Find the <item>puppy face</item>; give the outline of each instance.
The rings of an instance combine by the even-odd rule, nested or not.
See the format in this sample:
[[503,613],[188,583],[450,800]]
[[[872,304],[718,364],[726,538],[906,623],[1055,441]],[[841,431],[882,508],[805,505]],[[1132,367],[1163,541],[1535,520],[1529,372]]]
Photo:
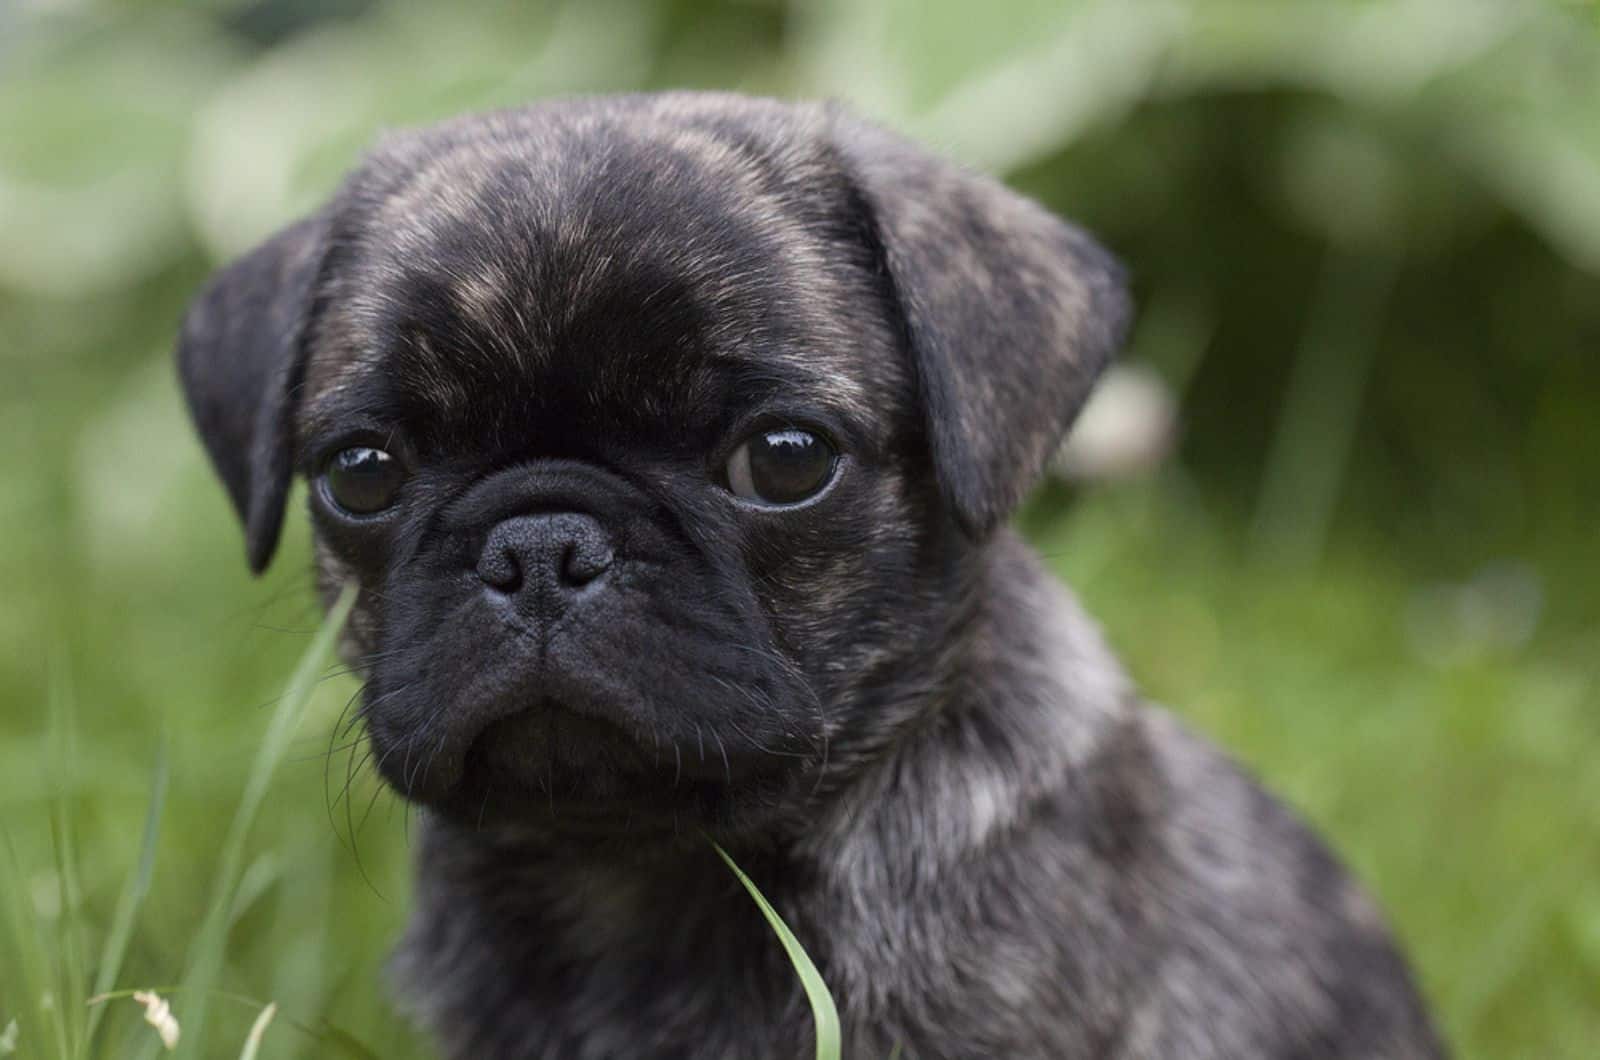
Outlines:
[[467,822],[515,821],[598,835],[685,827],[748,828],[798,809],[924,711],[961,642],[960,619],[983,540],[1038,474],[1120,334],[1125,308],[1113,265],[1085,237],[1004,190],[833,111],[724,97],[668,96],[568,102],[452,123],[378,148],[325,209],[224,271],[190,311],[178,352],[195,419],[245,521],[253,565],[270,558],[291,473],[307,478],[324,588],[353,580],[361,587],[346,646],[367,677],[363,711],[381,774],[403,794]]
[[[376,159],[352,184],[352,203],[332,226],[339,252],[312,335],[296,444],[329,574],[371,586],[358,623],[370,659],[366,722],[384,775],[407,795],[470,816],[520,812],[638,826],[723,812],[729,793],[760,794],[821,759],[840,660],[854,672],[886,647],[863,618],[916,587],[917,528],[929,522],[908,456],[917,426],[909,378],[866,243],[842,224],[846,189],[810,158],[779,178],[708,138],[666,129],[578,131],[559,126],[543,140],[437,149],[425,142]],[[337,461],[374,449],[388,455],[381,469],[342,471]],[[372,175],[410,174],[369,192]]]

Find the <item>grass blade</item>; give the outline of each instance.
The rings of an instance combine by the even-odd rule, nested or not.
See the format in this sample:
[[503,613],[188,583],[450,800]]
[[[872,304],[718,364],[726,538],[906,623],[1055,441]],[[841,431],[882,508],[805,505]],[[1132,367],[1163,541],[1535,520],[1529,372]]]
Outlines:
[[299,663],[276,706],[251,767],[222,849],[211,901],[194,944],[190,967],[184,983],[186,997],[193,1001],[194,1009],[184,1014],[185,1032],[180,1049],[183,1057],[200,1057],[205,1047],[204,1031],[210,999],[222,970],[227,932],[232,916],[248,835],[272,778],[285,756],[309,700],[316,687],[319,670],[343,627],[357,594],[354,585],[345,587]]
[[749,893],[783,946],[800,979],[812,1009],[816,1032],[816,1060],[839,1060],[841,1053],[841,1036],[839,1019],[834,1001],[818,970],[788,926],[759,890],[725,850],[713,841],[712,846]]
[[78,794],[72,772],[77,756],[76,702],[70,679],[70,669],[64,649],[51,653],[49,664],[49,715],[51,755],[56,765],[49,817],[50,840],[56,895],[53,922],[54,982],[50,992],[50,1005],[61,1056],[75,1058],[80,1056],[82,1024],[77,1019],[87,978],[82,912],[82,892],[78,877],[78,857],[72,803]]
[[[277,1023],[320,1045],[331,1046],[341,1055],[353,1060],[383,1060],[377,1053],[348,1031],[324,1019],[314,1026],[296,1020],[290,1016],[275,1019]],[[129,999],[147,992],[163,996],[180,996],[186,989],[181,986],[157,986],[148,989],[130,988],[117,990],[89,998],[86,1003],[91,1006],[102,1006],[114,1001]],[[261,1012],[272,1007],[275,1018],[279,1010],[276,1002],[264,1002],[254,997],[217,990],[212,994],[213,999],[247,1007],[257,1011],[257,1022],[261,1021]]]
[[29,883],[7,831],[0,831],[0,968],[4,968],[4,976],[0,978],[0,1005],[9,1008],[2,1018],[9,1018],[5,1031],[14,1043],[17,1056],[49,1056],[56,1046],[52,1027],[40,1002],[48,990],[47,979],[54,974],[52,955],[39,936],[35,913],[31,905]]
[[264,1034],[277,1011],[276,1003],[269,1003],[259,1014],[253,1024],[240,1055],[240,1060],[255,1060]]
[[319,1042],[337,1048],[340,1054],[353,1060],[380,1060],[379,1056],[351,1033],[324,1021],[320,1031],[316,1032]]
[[77,874],[77,855],[70,806],[65,795],[58,795],[51,813],[51,839],[57,895],[56,904],[58,910],[55,926],[56,983],[52,993],[52,1006],[63,1056],[78,1057],[82,1043],[79,1034],[81,1028],[77,1019],[83,987],[87,979],[81,918],[82,900]]
[[[164,749],[157,757],[140,845],[139,860],[120,893],[110,929],[102,951],[92,993],[97,996],[106,994],[114,987],[124,960],[138,912],[148,892],[152,876],[168,778],[167,760]],[[92,1050],[96,1033],[104,1014],[104,1006],[94,1006],[90,1010],[85,1038],[86,1045]]]

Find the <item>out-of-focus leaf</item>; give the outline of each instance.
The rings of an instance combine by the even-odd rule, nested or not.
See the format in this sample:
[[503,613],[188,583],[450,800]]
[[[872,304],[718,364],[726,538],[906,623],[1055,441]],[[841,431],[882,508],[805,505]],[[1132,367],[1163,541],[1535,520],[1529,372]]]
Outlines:
[[53,296],[80,296],[127,285],[169,264],[186,246],[181,179],[190,115],[228,70],[233,53],[208,21],[174,11],[141,19],[107,18],[92,30],[69,35],[26,34],[0,75],[0,287]]
[[287,221],[316,207],[382,130],[438,120],[464,111],[514,105],[559,92],[616,91],[640,88],[653,24],[652,9],[624,0],[479,8],[470,20],[448,5],[403,5],[381,9],[358,27],[336,24],[315,30],[267,54],[224,88],[198,115],[188,174],[189,204],[204,240],[221,259],[239,253]]

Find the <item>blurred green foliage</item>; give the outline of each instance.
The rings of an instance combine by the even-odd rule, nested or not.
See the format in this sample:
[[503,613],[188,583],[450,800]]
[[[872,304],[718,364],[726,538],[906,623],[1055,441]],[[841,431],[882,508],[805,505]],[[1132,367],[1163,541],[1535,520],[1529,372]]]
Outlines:
[[[1129,355],[1156,367],[1181,395],[1184,429],[1177,457],[1152,477],[1074,494],[1048,486],[1021,521],[1098,614],[1144,686],[1231,748],[1321,827],[1391,909],[1449,1034],[1464,1056],[1591,1057],[1600,1035],[1600,570],[1593,556],[1600,492],[1600,19],[1593,4],[1496,1],[894,0],[571,0],[563,4],[33,2],[0,4],[0,812],[12,907],[27,912],[37,976],[0,949],[0,1020],[35,1010],[50,976],[89,977],[140,847],[154,764],[163,747],[171,778],[152,878],[117,985],[162,985],[179,977],[211,892],[219,848],[277,692],[317,624],[302,526],[262,583],[248,580],[233,519],[184,418],[167,361],[176,319],[207,270],[313,205],[382,128],[559,93],[686,87],[840,98],[1014,184],[1094,229],[1131,264],[1142,312]],[[309,1026],[328,1018],[386,1058],[424,1053],[385,1007],[379,966],[405,909],[405,811],[361,774],[333,726],[355,688],[339,675],[323,683],[250,840],[222,980]],[[151,1047],[133,1006],[105,1016],[103,1056]],[[309,1040],[273,1027],[261,1056],[317,1055]],[[213,1043],[242,1042],[251,1011],[212,1018]]]

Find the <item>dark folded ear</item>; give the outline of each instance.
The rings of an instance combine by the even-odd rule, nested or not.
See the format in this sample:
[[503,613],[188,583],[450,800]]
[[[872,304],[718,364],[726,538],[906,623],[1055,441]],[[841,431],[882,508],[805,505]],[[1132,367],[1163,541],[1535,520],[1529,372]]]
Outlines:
[[969,535],[982,536],[1007,517],[1042,473],[1101,372],[1124,338],[1131,310],[1120,265],[1089,236],[997,182],[933,156],[904,139],[835,111],[832,139],[870,217],[870,231],[880,248],[912,347],[936,477],[958,523]]
[[179,372],[195,425],[245,527],[248,564],[258,574],[268,565],[279,537],[293,466],[292,394],[299,388],[304,368],[304,339],[326,240],[326,221],[319,215],[293,225],[217,273],[186,313],[177,347]]

